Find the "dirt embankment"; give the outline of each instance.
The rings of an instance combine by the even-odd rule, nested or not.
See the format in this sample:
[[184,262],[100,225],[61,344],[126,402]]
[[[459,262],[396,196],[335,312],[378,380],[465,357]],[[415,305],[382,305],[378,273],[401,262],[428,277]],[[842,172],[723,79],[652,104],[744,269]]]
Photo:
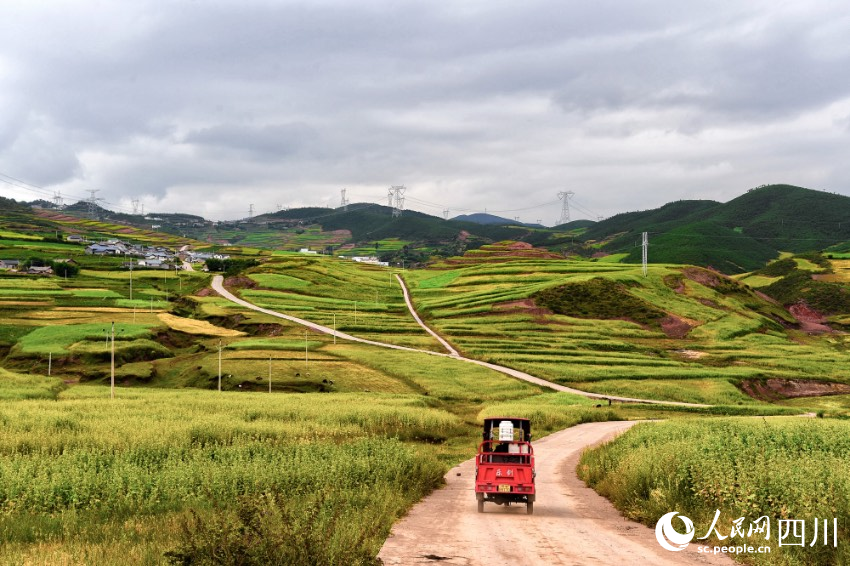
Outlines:
[[788,309],[792,316],[799,321],[801,330],[810,333],[830,333],[835,331],[826,324],[826,318],[820,313],[813,309],[804,301],[800,301],[788,307]]
[[850,394],[850,385],[839,383],[807,380],[766,379],[768,380],[746,380],[741,383],[740,387],[744,393],[756,399],[769,402],[802,397],[812,397],[845,394]]

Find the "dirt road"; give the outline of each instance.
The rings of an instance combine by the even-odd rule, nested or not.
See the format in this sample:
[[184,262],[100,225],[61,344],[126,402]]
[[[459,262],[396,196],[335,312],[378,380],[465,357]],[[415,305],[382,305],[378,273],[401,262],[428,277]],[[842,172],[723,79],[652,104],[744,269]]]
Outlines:
[[576,476],[574,471],[582,449],[629,428],[633,423],[621,422],[585,423],[534,442],[537,472],[537,495],[533,515],[527,515],[524,504],[507,507],[487,503],[482,514],[478,513],[473,488],[474,460],[466,461],[446,474],[447,486],[437,491],[415,506],[407,517],[397,523],[379,555],[386,565],[440,564],[473,566],[526,565],[645,564],[650,565],[735,564],[729,557],[698,554],[694,543],[683,552],[666,551],[657,543],[653,529],[624,519],[608,501],[585,486]]
[[289,315],[268,309],[262,308],[236,296],[227,290],[224,286],[222,275],[215,275],[211,283],[211,288],[224,298],[244,307],[305,326],[315,331],[335,336],[341,339],[382,347],[421,353],[435,356],[450,357],[457,360],[482,366],[531,383],[557,391],[566,392],[606,402],[610,401],[627,403],[642,403],[697,407],[709,407],[709,405],[693,403],[655,400],[606,395],[587,392],[553,383],[521,371],[490,363],[460,356],[452,346],[440,337],[422,321],[413,308],[406,288],[402,279],[398,278],[404,292],[407,304],[414,319],[428,332],[439,340],[451,353],[447,354],[363,339],[314,323]]

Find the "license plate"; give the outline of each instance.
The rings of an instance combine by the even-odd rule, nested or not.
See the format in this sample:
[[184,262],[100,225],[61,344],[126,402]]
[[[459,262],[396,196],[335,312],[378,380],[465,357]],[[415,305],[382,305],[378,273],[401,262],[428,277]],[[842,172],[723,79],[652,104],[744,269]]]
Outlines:
[[500,484],[498,487],[498,491],[501,492],[511,492],[511,486],[507,484]]

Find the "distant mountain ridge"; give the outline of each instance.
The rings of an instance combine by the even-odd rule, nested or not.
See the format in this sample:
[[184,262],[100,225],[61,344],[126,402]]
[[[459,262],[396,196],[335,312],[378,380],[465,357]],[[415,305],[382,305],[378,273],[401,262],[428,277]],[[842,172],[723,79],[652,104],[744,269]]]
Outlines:
[[465,222],[471,222],[484,225],[513,225],[537,227],[544,227],[540,224],[536,223],[526,223],[486,213],[472,213],[474,214],[460,215],[451,219],[452,221]]
[[[214,223],[193,215],[150,213],[147,218],[111,212],[97,207],[95,212],[120,222],[151,229],[151,217],[155,217],[158,229],[211,242],[226,241],[233,243],[260,241],[261,234],[268,234],[270,242],[288,246],[279,249],[297,249],[298,242],[310,241],[313,246],[328,246],[371,247],[392,261],[421,262],[434,255],[459,254],[486,244],[509,240],[524,242],[566,255],[622,254],[621,261],[639,263],[641,259],[641,232],[649,233],[649,261],[655,263],[676,263],[706,266],[728,273],[737,273],[759,269],[784,251],[798,253],[836,247],[850,250],[850,197],[788,185],[769,185],[750,190],[726,203],[709,200],[684,200],[668,203],[656,209],[621,213],[601,221],[579,220],[551,228],[522,224],[489,214],[464,215],[450,220],[411,210],[394,217],[392,207],[371,203],[356,203],[344,208],[309,207],[282,211],[237,221]],[[7,204],[0,213],[1,220],[6,211],[19,215],[25,206],[7,199]],[[83,216],[88,213],[87,203],[78,203],[62,211]],[[305,232],[310,229],[309,239],[281,238],[274,234]],[[395,247],[379,243],[388,240],[400,241]]]

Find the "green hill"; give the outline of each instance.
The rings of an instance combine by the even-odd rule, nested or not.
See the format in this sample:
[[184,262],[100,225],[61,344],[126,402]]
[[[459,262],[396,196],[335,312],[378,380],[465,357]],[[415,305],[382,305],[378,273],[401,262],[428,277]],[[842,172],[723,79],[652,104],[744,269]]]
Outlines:
[[620,214],[596,224],[583,235],[586,242],[610,253],[629,253],[625,261],[640,262],[641,252],[634,247],[642,232],[648,232],[650,239],[650,262],[683,263],[714,267],[727,273],[739,273],[756,269],[785,251],[797,253],[822,250],[831,246],[839,247],[850,238],[850,197],[787,185],[772,185],[756,188],[724,204],[711,201],[677,201],[653,210]]

